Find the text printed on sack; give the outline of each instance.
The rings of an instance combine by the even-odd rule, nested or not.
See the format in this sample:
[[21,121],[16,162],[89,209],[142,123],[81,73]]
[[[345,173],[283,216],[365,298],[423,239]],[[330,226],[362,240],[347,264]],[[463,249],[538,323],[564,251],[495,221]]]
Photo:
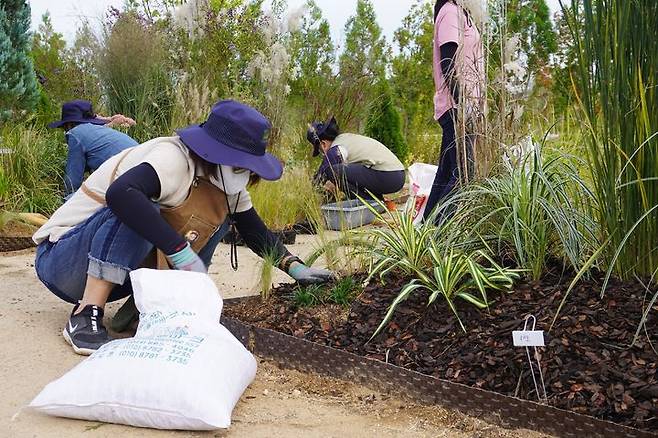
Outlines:
[[193,354],[197,350],[204,340],[202,336],[181,335],[177,336],[165,335],[141,338],[125,339],[107,344],[90,356],[89,360],[97,360],[113,358],[129,358],[162,361],[171,363],[184,365],[188,363]]

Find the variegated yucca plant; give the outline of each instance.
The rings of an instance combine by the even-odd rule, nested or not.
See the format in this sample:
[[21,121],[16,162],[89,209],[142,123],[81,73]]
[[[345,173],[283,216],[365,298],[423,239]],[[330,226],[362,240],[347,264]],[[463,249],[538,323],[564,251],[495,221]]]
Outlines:
[[[425,291],[429,293],[428,306],[432,304],[440,297],[444,299],[456,317],[462,329],[466,330],[459,316],[455,302],[458,298],[481,309],[488,308],[490,301],[486,291],[506,291],[511,289],[520,271],[499,266],[488,253],[488,248],[482,239],[472,239],[459,222],[460,218],[446,213],[457,207],[450,199],[438,206],[426,222],[416,225],[410,213],[397,211],[383,216],[370,202],[365,204],[384,227],[361,230],[361,242],[369,242],[366,246],[371,258],[368,281],[375,276],[382,278],[393,272],[412,277],[411,281],[403,287],[391,304],[383,320],[371,338],[375,337],[386,325],[399,305],[415,292]],[[445,217],[437,226],[434,219],[443,213]]]

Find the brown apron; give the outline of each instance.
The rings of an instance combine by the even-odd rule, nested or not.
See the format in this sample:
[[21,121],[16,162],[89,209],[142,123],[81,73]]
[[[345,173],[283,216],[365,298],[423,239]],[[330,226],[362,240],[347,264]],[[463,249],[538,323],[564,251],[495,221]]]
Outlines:
[[[212,236],[225,222],[228,212],[228,203],[225,193],[205,178],[196,177],[193,182],[188,195],[180,206],[169,208],[161,208],[160,213],[166,222],[189,242],[193,250],[197,253],[206,245]],[[163,252],[155,249],[142,264],[142,267],[147,267],[161,269],[169,269],[170,267]],[[85,194],[101,204],[106,205],[105,198],[92,191],[83,182],[81,189]],[[128,151],[120,159],[113,171],[110,180],[111,185],[117,177],[118,168],[130,151]]]

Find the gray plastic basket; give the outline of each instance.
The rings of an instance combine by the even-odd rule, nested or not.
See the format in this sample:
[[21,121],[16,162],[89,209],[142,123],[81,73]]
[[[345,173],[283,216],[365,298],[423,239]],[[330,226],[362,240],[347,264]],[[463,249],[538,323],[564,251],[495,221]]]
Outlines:
[[[321,208],[327,228],[331,230],[345,230],[360,227],[372,223],[375,218],[375,216],[365,204],[361,201],[357,199],[323,205]],[[374,207],[376,211],[383,213],[386,209],[374,200],[369,204]]]

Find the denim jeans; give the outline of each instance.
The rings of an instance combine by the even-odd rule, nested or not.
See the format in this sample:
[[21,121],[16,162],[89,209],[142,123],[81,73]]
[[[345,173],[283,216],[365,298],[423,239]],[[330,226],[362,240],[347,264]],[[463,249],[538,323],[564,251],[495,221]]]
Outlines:
[[230,228],[229,220],[227,219],[224,223],[213,235],[203,248],[199,251],[198,255],[204,263],[207,268],[211,265],[211,260],[218,245],[228,232]]
[[[47,288],[60,298],[70,303],[76,303],[82,298],[86,283],[87,275],[116,284],[107,301],[116,301],[133,293],[128,274],[132,270],[138,268],[152,249],[153,245],[120,221],[108,208],[103,208],[64,235],[56,242],[45,241],[38,245],[35,266],[37,276]],[[208,267],[214,251],[229,227],[227,220],[198,254]]]

